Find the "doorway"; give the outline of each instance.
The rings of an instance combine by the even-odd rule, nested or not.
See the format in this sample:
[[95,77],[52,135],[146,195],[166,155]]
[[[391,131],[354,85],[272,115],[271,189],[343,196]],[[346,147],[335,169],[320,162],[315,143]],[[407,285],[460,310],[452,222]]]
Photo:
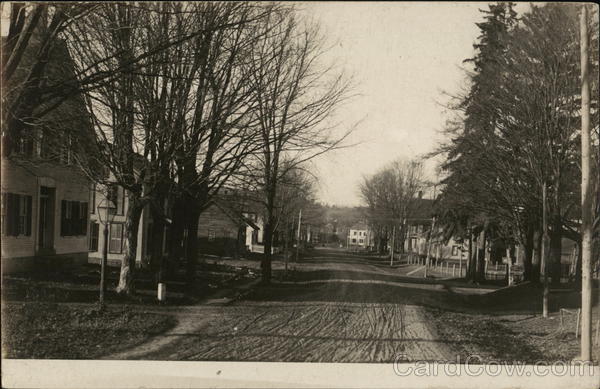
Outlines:
[[54,228],[55,188],[41,186],[40,189],[39,218],[38,243],[40,253],[51,253],[54,248]]

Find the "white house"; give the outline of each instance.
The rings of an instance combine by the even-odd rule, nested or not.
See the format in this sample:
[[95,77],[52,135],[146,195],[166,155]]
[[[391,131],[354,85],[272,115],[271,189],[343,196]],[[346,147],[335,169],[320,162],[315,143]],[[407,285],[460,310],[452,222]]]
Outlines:
[[21,150],[7,158],[2,158],[1,200],[2,268],[3,272],[10,272],[28,270],[38,261],[44,259],[59,262],[85,262],[87,258],[89,181],[83,176],[77,168],[67,163],[50,162],[39,159],[39,147],[33,146],[29,151]]
[[364,248],[372,246],[373,242],[373,237],[371,231],[366,224],[362,223],[357,223],[350,228],[348,233],[347,240],[348,247],[357,247]]

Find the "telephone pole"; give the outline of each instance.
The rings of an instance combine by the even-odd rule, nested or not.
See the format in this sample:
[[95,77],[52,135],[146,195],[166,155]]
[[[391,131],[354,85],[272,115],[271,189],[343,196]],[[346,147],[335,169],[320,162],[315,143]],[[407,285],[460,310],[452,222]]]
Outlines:
[[392,268],[393,264],[394,256],[395,240],[395,225],[393,226],[391,243],[390,252],[390,265]]
[[592,361],[592,286],[592,216],[593,212],[592,205],[591,175],[590,116],[590,92],[588,66],[589,66],[588,49],[589,44],[587,6],[583,4],[580,19],[580,29],[581,79],[581,153],[582,157],[581,168],[582,173],[581,186],[582,221],[581,229],[582,239],[582,293],[581,316],[581,360]]
[[299,213],[298,227],[297,236],[296,255],[296,262],[298,262],[299,256],[299,251],[301,232],[301,223],[302,215],[302,211],[300,208]]

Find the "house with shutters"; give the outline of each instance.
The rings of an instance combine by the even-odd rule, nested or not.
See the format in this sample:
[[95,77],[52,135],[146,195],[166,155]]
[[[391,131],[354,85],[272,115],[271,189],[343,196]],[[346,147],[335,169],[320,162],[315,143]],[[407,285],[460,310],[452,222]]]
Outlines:
[[[87,261],[89,198],[89,181],[77,166],[78,156],[85,155],[84,148],[86,137],[93,136],[93,130],[87,110],[80,95],[74,94],[51,111],[26,121],[14,120],[10,131],[4,127],[2,132],[1,183],[1,238],[2,272],[11,272],[29,270],[42,261],[55,264]],[[73,77],[72,62],[64,42],[58,42],[51,52],[46,67],[46,82],[51,85]],[[13,85],[19,85],[26,76],[28,67],[35,60],[32,54],[37,52],[39,43],[34,34],[17,70],[11,81]],[[7,107],[19,90],[18,86],[3,92],[3,102]],[[3,47],[7,38],[2,37]]]

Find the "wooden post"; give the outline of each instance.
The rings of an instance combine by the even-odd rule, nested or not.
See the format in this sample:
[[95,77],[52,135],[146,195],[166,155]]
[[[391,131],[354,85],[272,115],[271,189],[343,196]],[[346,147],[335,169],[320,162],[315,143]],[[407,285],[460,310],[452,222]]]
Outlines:
[[506,268],[507,276],[507,284],[508,286],[512,285],[511,270],[511,265],[512,263],[510,255],[510,250],[508,247],[506,250],[507,264]]
[[432,224],[431,229],[429,234],[427,252],[426,254],[425,265],[424,277],[426,278],[427,276],[427,272],[429,264],[430,258],[431,246],[431,242],[436,220],[434,216],[432,219]]
[[453,264],[452,269],[452,275],[454,279],[455,276],[455,268],[456,264]]
[[598,344],[599,343],[600,331],[600,320],[597,320],[596,327],[595,340],[594,344]]
[[393,227],[392,233],[392,237],[390,249],[390,264],[391,268],[393,266],[394,256],[395,236],[395,224]]
[[592,204],[591,169],[591,143],[590,120],[590,85],[588,69],[589,64],[588,51],[589,40],[588,31],[588,22],[587,7],[583,4],[580,19],[580,28],[581,80],[581,153],[582,157],[581,168],[582,173],[581,186],[582,221],[581,229],[582,239],[582,316],[581,359],[585,361],[592,361],[591,337],[592,329],[592,218],[593,211]]
[[300,208],[299,212],[298,229],[297,236],[296,255],[296,262],[298,262],[299,256],[299,248],[300,244],[301,228],[302,211]]
[[463,256],[464,252],[463,248],[464,244],[464,240],[461,244],[460,252],[459,265],[459,277],[463,278],[462,277],[463,261]]

